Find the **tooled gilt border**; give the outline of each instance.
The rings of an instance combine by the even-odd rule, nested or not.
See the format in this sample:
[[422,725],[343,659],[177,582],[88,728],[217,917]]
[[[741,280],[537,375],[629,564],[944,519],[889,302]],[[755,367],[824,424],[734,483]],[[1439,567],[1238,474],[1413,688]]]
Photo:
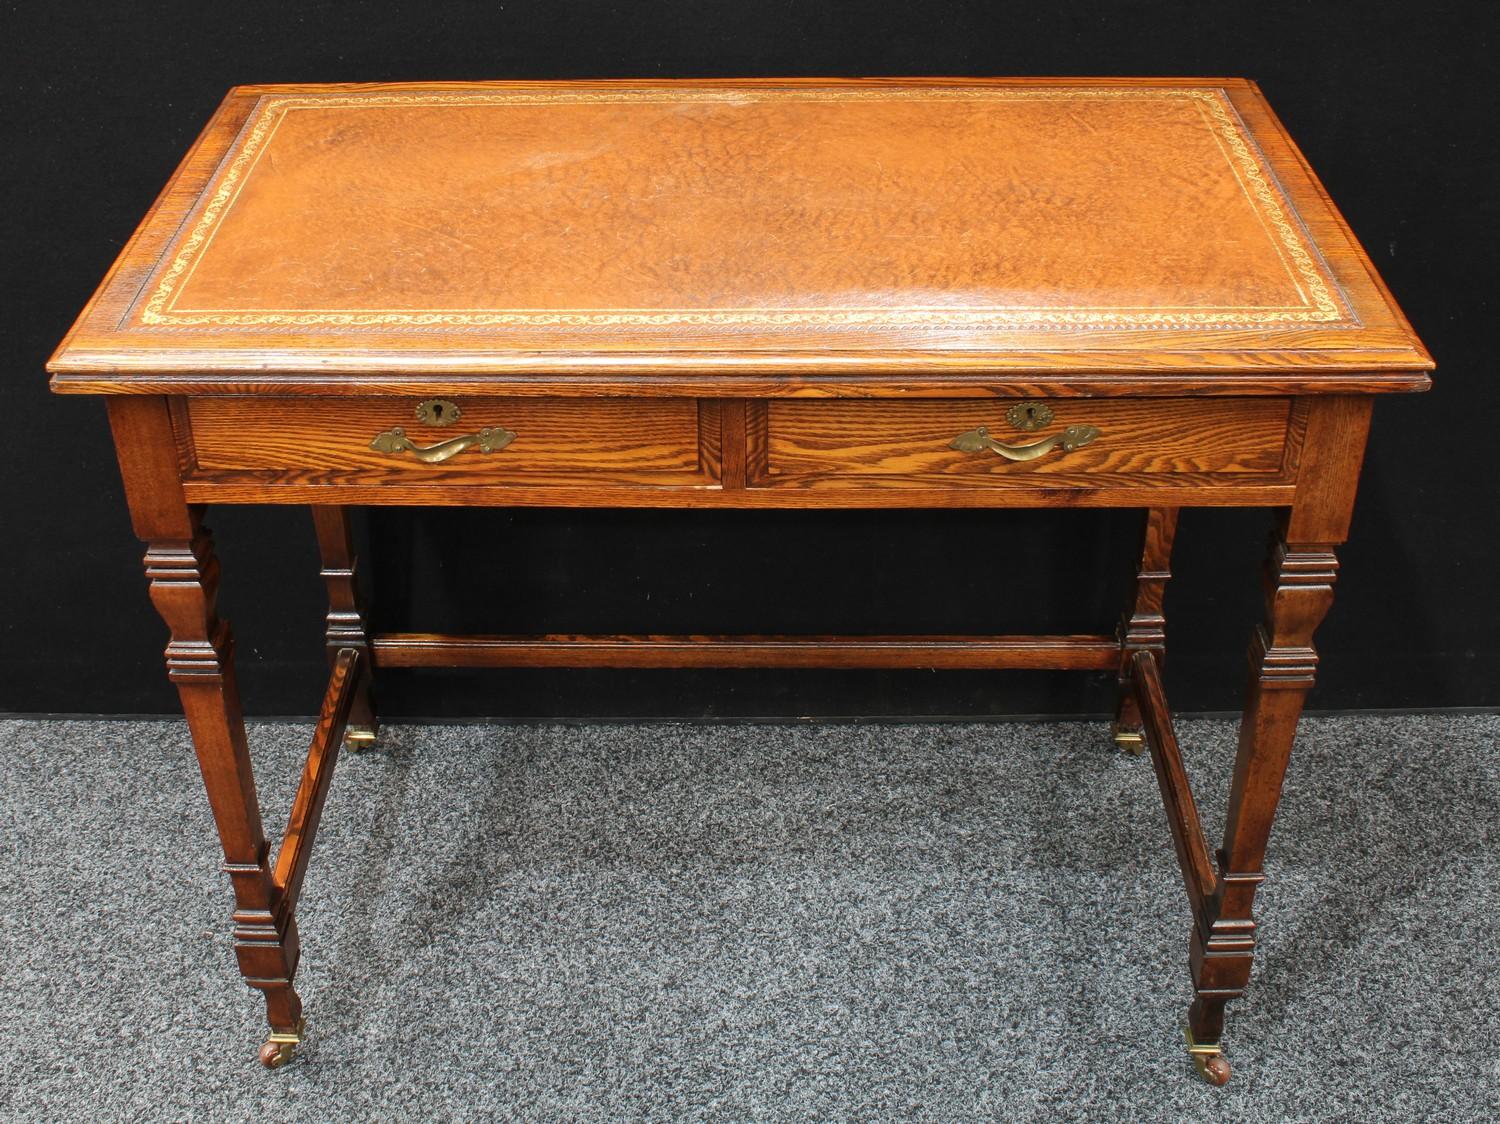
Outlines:
[[[302,326],[359,327],[695,325],[937,326],[1041,329],[1079,327],[1099,329],[1220,328],[1268,324],[1347,322],[1350,318],[1303,241],[1279,191],[1272,186],[1231,115],[1221,90],[1205,88],[1142,87],[1125,89],[1071,88],[1046,90],[965,88],[714,90],[595,90],[286,96],[266,101],[204,208],[140,311],[140,323],[147,326]],[[956,100],[1090,98],[1156,98],[1176,96],[1197,100],[1237,168],[1244,192],[1278,236],[1284,260],[1300,279],[1311,303],[1301,308],[1242,308],[1229,311],[1179,309],[1118,311],[1095,309],[759,309],[370,311],[178,312],[171,307],[183,282],[286,109],[302,106],[437,104],[543,104],[627,101],[653,102],[770,100],[861,100],[901,98]]]

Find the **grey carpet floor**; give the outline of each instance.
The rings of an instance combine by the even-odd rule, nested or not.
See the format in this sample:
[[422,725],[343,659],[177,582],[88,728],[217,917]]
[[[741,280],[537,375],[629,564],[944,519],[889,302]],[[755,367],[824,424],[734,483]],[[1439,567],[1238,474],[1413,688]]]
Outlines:
[[[750,1120],[1476,1120],[1500,1117],[1500,1055],[1493,1026],[1500,999],[1499,717],[1321,718],[1304,722],[1261,897],[1262,943],[1249,996],[1232,1006],[1227,1041],[1236,1077],[1217,1091],[1192,1079],[1182,1047],[1188,917],[1149,761],[1115,755],[1100,724],[751,726],[660,725],[388,727],[377,751],[341,758],[300,911],[309,1035],[296,1062],[273,1074],[255,1064],[263,1006],[238,980],[228,938],[229,894],[182,723],[0,720],[0,1116],[20,1120]],[[309,727],[260,723],[250,730],[268,825],[284,823]],[[1184,722],[1186,755],[1212,836],[1221,822],[1235,735],[1229,722]]]

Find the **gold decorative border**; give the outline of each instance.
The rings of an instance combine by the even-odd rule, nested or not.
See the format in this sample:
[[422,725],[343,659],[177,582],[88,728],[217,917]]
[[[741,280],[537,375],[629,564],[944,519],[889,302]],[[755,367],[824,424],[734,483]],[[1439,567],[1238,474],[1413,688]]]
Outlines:
[[[140,311],[140,323],[149,326],[295,326],[374,327],[513,326],[531,327],[800,325],[987,327],[997,329],[1101,329],[1214,328],[1293,323],[1323,323],[1350,319],[1297,232],[1284,197],[1272,185],[1231,116],[1223,91],[1213,88],[1151,87],[1059,87],[1048,89],[973,87],[826,88],[500,91],[453,93],[298,95],[267,100],[194,225]],[[1225,310],[1022,309],[999,307],[962,309],[613,309],[367,311],[176,312],[171,305],[286,110],[300,107],[420,105],[557,104],[611,102],[679,103],[760,100],[828,101],[901,99],[954,100],[1049,100],[1063,98],[1157,98],[1182,97],[1196,100],[1230,155],[1253,206],[1258,203],[1294,276],[1301,279],[1311,304],[1300,307],[1256,307]]]

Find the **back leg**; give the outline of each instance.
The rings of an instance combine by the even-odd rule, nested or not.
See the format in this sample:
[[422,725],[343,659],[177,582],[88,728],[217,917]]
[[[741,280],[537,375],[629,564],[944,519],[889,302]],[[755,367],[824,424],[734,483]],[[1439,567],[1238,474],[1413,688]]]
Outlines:
[[321,574],[328,588],[329,610],[326,619],[326,636],[329,661],[333,664],[342,648],[354,648],[360,650],[359,682],[345,735],[345,744],[352,752],[365,748],[375,741],[377,726],[372,686],[373,672],[366,615],[357,585],[357,559],[354,549],[348,508],[341,506],[311,506],[322,562]]
[[1129,682],[1131,662],[1134,653],[1141,650],[1153,651],[1160,666],[1165,656],[1165,619],[1163,609],[1166,585],[1170,577],[1170,560],[1179,509],[1163,507],[1147,509],[1132,609],[1122,619],[1120,627],[1121,655],[1118,697],[1113,732],[1115,742],[1124,751],[1138,755],[1144,747],[1141,718]]

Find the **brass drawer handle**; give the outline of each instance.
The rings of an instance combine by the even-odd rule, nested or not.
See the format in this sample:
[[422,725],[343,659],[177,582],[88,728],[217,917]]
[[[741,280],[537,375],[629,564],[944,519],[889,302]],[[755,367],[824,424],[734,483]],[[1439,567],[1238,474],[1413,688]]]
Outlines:
[[1010,445],[997,441],[991,437],[986,427],[980,427],[956,437],[950,444],[950,448],[963,452],[971,453],[989,450],[1006,459],[1013,461],[1028,461],[1036,459],[1056,448],[1069,452],[1093,441],[1101,435],[1100,430],[1088,425],[1071,425],[1059,433],[1037,442],[1021,445]]
[[472,447],[477,447],[481,453],[499,452],[516,439],[517,433],[501,427],[489,427],[481,429],[476,433],[457,437],[426,447],[417,446],[406,435],[404,428],[397,427],[378,434],[370,443],[370,448],[378,452],[394,455],[409,453],[419,461],[430,464],[443,462]]

